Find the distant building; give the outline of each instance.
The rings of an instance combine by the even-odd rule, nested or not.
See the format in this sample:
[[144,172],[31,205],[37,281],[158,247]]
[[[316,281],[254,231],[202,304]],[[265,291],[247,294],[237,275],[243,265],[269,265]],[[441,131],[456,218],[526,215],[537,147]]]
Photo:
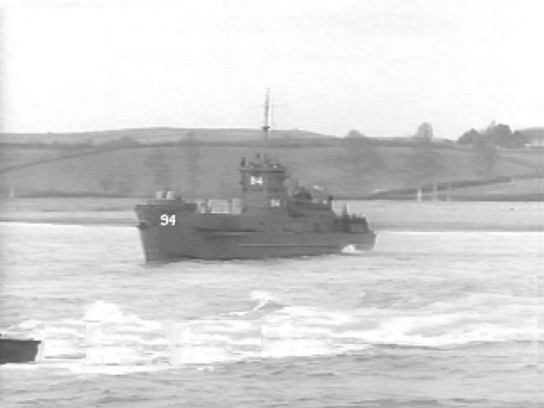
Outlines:
[[538,148],[536,149],[544,148],[544,132],[531,132],[531,133],[527,135],[529,140],[529,142],[525,144],[526,149],[527,148]]

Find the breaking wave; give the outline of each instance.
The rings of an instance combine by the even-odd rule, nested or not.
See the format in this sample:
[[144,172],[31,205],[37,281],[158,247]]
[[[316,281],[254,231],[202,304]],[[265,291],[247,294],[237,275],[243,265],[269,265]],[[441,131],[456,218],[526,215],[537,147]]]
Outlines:
[[489,312],[461,308],[461,304],[469,305],[483,300],[465,299],[458,305],[450,304],[446,307],[441,304],[422,310],[387,309],[365,306],[352,310],[329,310],[316,307],[285,305],[276,297],[264,291],[256,291],[249,294],[251,305],[247,310],[229,312],[215,316],[199,317],[176,322],[147,320],[114,303],[98,301],[88,306],[81,319],[65,320],[46,323],[30,320],[8,329],[6,334],[45,338],[44,359],[37,365],[68,368],[76,372],[120,374],[137,371],[161,370],[186,365],[211,365],[230,362],[276,358],[309,357],[362,352],[375,346],[388,345],[426,347],[455,347],[485,342],[534,341],[536,322],[531,303],[506,306],[499,317]]

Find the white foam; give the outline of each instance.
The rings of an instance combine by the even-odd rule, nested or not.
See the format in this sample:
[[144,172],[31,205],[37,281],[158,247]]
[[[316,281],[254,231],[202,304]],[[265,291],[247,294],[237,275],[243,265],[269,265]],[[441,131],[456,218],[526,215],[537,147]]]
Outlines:
[[333,347],[330,340],[324,339],[291,339],[273,340],[265,339],[263,341],[263,345],[261,353],[261,358],[275,358],[298,357],[306,357],[333,354]]
[[337,337],[351,338],[371,344],[394,344],[408,346],[435,347],[456,346],[479,342],[493,342],[533,340],[535,335],[533,328],[529,326],[517,327],[508,327],[498,324],[475,322],[471,323],[461,322],[462,316],[443,315],[439,316],[397,317],[386,320],[375,329],[367,330],[348,330],[343,333],[339,333]]
[[[477,295],[444,304],[433,304],[421,309],[407,309],[361,308],[354,310],[334,310],[298,305],[275,308],[262,313],[262,309],[273,302],[277,302],[277,298],[266,291],[253,291],[248,296],[258,304],[245,312],[229,312],[211,317],[175,322],[164,322],[143,319],[113,303],[98,301],[88,306],[81,320],[67,319],[46,325],[45,365],[49,366],[66,367],[74,372],[92,374],[116,374],[165,369],[180,365],[206,365],[264,358],[279,358],[319,356],[361,351],[378,344],[432,347],[455,346],[478,342],[494,342],[514,340],[534,340],[536,320],[531,313],[534,303],[529,299],[521,303],[507,303],[513,299],[500,295]],[[19,327],[34,331],[45,324],[34,320],[22,322]],[[52,363],[54,358],[66,357],[78,360]],[[499,312],[495,307],[477,308],[482,305],[503,305]]]
[[354,246],[356,245],[348,245],[341,250],[342,254],[347,255],[360,255],[364,253],[364,251],[359,250]]

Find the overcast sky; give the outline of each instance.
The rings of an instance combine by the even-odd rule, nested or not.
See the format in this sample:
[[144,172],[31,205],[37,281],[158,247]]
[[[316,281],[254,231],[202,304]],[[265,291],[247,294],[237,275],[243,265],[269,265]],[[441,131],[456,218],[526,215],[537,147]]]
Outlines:
[[401,136],[413,133],[421,121],[431,122],[438,137],[456,138],[471,127],[482,128],[493,120],[518,128],[543,125],[544,59],[542,50],[544,1],[536,0],[311,0],[77,1],[18,1],[6,4],[2,11],[0,124],[3,132],[81,131],[147,127],[190,127],[255,128],[261,126],[264,91],[270,86],[275,103],[274,126],[279,129],[297,128],[341,136],[354,128],[369,136]]

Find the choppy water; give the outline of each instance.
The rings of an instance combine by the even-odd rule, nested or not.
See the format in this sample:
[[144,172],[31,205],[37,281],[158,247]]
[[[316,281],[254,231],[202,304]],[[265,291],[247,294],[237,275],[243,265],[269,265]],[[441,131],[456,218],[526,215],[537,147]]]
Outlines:
[[34,364],[0,366],[2,406],[56,406],[213,407],[530,407],[538,405],[537,356],[537,270],[542,254],[544,235],[534,232],[381,232],[376,250],[366,254],[269,261],[187,262],[156,266],[144,265],[136,228],[50,225],[13,223],[0,225],[2,253],[2,307],[0,313],[3,333],[46,338],[44,360]]

